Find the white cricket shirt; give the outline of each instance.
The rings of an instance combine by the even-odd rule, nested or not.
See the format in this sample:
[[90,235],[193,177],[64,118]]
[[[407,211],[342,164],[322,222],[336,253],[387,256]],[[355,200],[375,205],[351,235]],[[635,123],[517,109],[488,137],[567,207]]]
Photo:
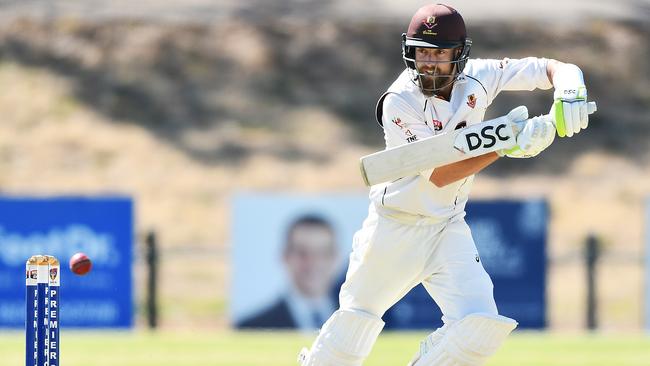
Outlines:
[[[507,59],[502,60],[482,59],[473,59],[468,61],[463,73],[455,81],[449,102],[435,97],[425,97],[410,77],[409,71],[405,70],[389,88],[379,101],[378,110],[384,129],[386,147],[390,148],[466,126],[482,122],[487,108],[502,90],[517,90],[550,89],[552,85],[547,76],[546,68],[548,59],[529,57],[522,59]],[[464,215],[464,210],[471,188],[474,175],[440,188],[436,187],[429,179],[433,168],[417,175],[401,178],[393,182],[378,184],[371,187],[370,198],[379,211],[409,214],[439,221],[446,220],[458,215]]]

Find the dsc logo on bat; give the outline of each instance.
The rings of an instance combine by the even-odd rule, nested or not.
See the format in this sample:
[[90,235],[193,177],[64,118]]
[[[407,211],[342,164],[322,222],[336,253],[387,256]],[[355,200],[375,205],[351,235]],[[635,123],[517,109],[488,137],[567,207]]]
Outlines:
[[474,151],[480,148],[485,148],[487,149],[495,146],[498,141],[507,141],[512,137],[506,133],[508,125],[504,123],[502,123],[495,126],[489,125],[482,127],[480,131],[472,132],[467,132],[465,135],[467,150],[466,152]]

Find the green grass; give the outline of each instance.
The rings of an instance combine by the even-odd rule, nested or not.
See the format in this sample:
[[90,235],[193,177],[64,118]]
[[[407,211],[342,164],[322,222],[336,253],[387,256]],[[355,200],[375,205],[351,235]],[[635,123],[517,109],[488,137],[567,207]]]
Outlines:
[[[233,366],[280,366],[295,365],[295,358],[299,348],[312,342],[313,337],[292,333],[248,333],[189,331],[167,332],[157,333],[135,332],[116,333],[63,332],[61,336],[61,357],[63,366],[154,366],[210,366],[214,365]],[[517,333],[509,338],[506,344],[489,362],[487,366],[633,366],[650,365],[650,337],[639,335],[616,336],[560,335],[541,333]],[[405,365],[417,348],[422,333],[384,333],[380,338],[365,366],[386,366]],[[24,335],[20,331],[0,334],[1,365],[24,365]]]

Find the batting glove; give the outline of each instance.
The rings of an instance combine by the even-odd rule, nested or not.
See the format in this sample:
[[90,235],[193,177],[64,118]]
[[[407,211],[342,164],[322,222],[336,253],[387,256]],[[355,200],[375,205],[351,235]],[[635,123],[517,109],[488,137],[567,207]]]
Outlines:
[[581,129],[586,129],[588,125],[587,94],[582,72],[576,65],[570,64],[562,64],[555,72],[553,76],[553,84],[555,88],[554,95],[554,101],[550,113],[555,119],[558,136],[563,137],[571,137],[575,134],[579,133]]
[[505,156],[513,158],[528,158],[536,156],[553,143],[556,131],[552,121],[546,116],[537,116],[527,120],[523,128],[518,134],[516,138],[516,144],[512,149],[496,151],[501,156]]

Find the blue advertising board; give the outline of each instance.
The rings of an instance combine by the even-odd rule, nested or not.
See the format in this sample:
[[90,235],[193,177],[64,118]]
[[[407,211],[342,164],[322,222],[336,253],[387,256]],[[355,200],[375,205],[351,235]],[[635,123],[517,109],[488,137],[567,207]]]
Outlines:
[[[260,327],[298,328],[310,331],[321,326],[314,321],[305,321],[296,309],[302,288],[311,286],[313,300],[314,287],[327,285],[332,291],[321,290],[320,298],[331,297],[330,311],[336,306],[337,294],[343,280],[354,235],[367,215],[369,202],[365,195],[347,194],[321,194],[307,195],[266,193],[241,193],[233,198],[233,246],[230,315],[232,325],[237,328]],[[517,320],[522,328],[543,328],[546,324],[546,241],[548,212],[546,203],[542,200],[500,201],[475,201],[466,205],[467,221],[472,231],[483,265],[493,280],[495,298],[500,313]],[[420,284],[384,314],[387,329],[431,329],[441,325],[441,312],[424,288]],[[292,223],[306,214],[323,218],[335,235],[330,239],[338,248],[335,256],[323,256],[315,248],[326,245],[315,240],[309,243],[311,249],[302,248],[303,262],[289,259],[288,233]],[[318,263],[321,276],[306,268],[309,263]],[[331,276],[332,270],[338,271],[338,276]]]
[[[476,201],[468,203],[466,207],[466,220],[469,225],[484,267],[491,277],[494,284],[494,295],[500,314],[518,320],[519,328],[538,329],[546,327],[546,243],[548,212],[546,203],[540,200],[510,201],[499,200],[495,201]],[[442,325],[440,311],[423,287],[419,285],[388,311],[384,317],[387,329],[416,329],[438,327]]]
[[[63,197],[41,198],[19,197],[0,197],[0,327],[23,327],[25,314],[25,262],[31,255],[46,254],[56,256],[61,263],[60,314],[62,327],[131,328],[133,321],[132,276],[133,206],[131,198],[122,197]],[[92,271],[84,276],[75,275],[68,268],[68,259],[77,252],[87,253],[93,264]]]

